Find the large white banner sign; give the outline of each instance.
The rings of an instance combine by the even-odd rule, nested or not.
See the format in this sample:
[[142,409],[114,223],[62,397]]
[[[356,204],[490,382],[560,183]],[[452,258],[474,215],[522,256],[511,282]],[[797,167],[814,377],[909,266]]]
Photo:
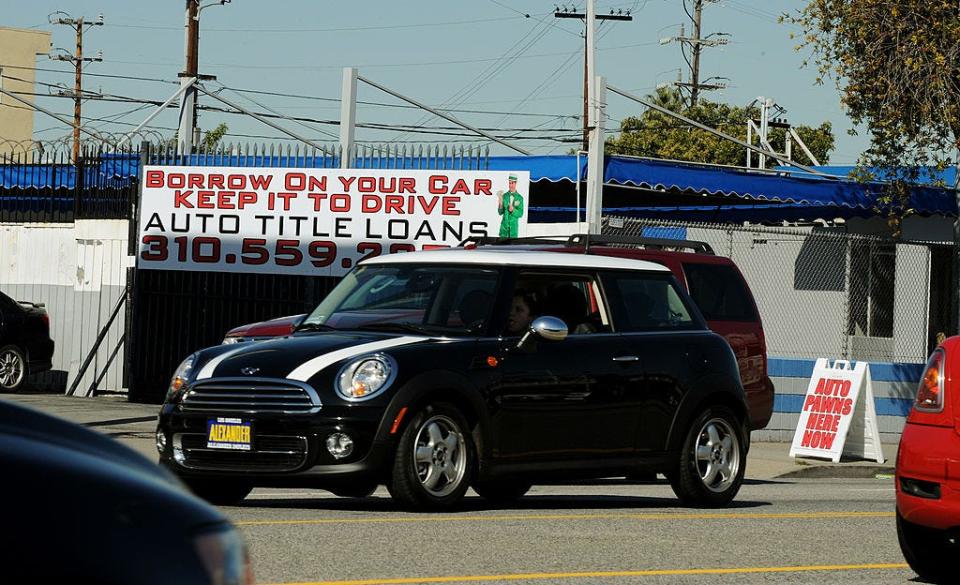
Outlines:
[[360,260],[374,255],[454,246],[465,238],[482,235],[516,237],[526,233],[529,172],[478,171],[285,169],[147,166],[143,171],[138,268],[151,269],[325,275],[343,275]]

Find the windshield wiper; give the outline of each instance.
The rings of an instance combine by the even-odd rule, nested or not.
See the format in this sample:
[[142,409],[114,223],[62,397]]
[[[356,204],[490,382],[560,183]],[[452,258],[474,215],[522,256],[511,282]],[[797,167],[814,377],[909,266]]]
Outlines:
[[353,329],[364,330],[399,331],[408,332],[413,332],[423,334],[427,333],[425,327],[409,323],[383,322],[377,322],[375,323],[369,323],[358,325]]
[[337,330],[336,328],[328,325],[317,323],[303,323],[295,328],[293,332],[312,331],[333,331]]

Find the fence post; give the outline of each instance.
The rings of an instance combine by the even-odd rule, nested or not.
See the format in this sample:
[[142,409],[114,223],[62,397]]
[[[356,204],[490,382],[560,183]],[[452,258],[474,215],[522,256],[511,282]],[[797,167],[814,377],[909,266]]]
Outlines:
[[845,289],[843,313],[845,320],[841,322],[840,326],[842,327],[841,334],[843,341],[841,355],[842,359],[850,359],[850,314],[852,287],[852,237],[844,237],[845,245],[844,275]]

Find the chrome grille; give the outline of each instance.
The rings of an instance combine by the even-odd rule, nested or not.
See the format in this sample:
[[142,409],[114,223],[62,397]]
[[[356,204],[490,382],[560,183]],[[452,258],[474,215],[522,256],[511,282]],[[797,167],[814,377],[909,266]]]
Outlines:
[[204,434],[191,434],[174,434],[173,442],[175,460],[184,467],[198,470],[259,472],[280,472],[293,471],[305,465],[308,454],[308,443],[306,438],[301,436],[254,436],[253,450],[249,451],[235,451],[206,448],[207,438]]
[[320,399],[309,386],[286,380],[244,379],[218,379],[196,383],[187,391],[182,400],[182,409],[186,412],[268,413],[291,414],[308,414],[318,412],[321,407]]

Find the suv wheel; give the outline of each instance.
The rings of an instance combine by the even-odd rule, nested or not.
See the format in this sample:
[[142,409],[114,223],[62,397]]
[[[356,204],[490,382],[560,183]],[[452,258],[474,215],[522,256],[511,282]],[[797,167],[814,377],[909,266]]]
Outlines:
[[898,511],[896,517],[897,536],[902,553],[910,567],[923,580],[935,583],[945,583],[949,581],[953,559],[946,546],[946,538],[942,531],[937,530],[914,524],[904,520]]
[[251,485],[243,483],[232,483],[227,480],[211,480],[182,478],[184,482],[194,494],[212,504],[220,506],[231,506],[239,504],[253,489]]
[[479,495],[490,503],[496,505],[501,505],[513,503],[527,493],[531,487],[531,484],[526,482],[505,480],[493,480],[489,481],[479,481],[474,483],[473,488]]
[[699,507],[717,507],[725,505],[733,499],[739,490],[744,477],[746,453],[738,419],[730,409],[722,406],[712,406],[703,411],[692,423],[682,447],[677,467],[669,477],[673,490],[684,504]]
[[13,345],[8,345],[0,348],[0,389],[8,391],[14,391],[20,388],[26,376],[26,361],[23,352],[17,347]]
[[452,405],[437,403],[426,408],[417,414],[403,432],[399,442],[394,462],[390,492],[401,505],[416,510],[431,511],[448,509],[460,502],[469,485],[473,464],[473,449],[466,421],[460,412]]

